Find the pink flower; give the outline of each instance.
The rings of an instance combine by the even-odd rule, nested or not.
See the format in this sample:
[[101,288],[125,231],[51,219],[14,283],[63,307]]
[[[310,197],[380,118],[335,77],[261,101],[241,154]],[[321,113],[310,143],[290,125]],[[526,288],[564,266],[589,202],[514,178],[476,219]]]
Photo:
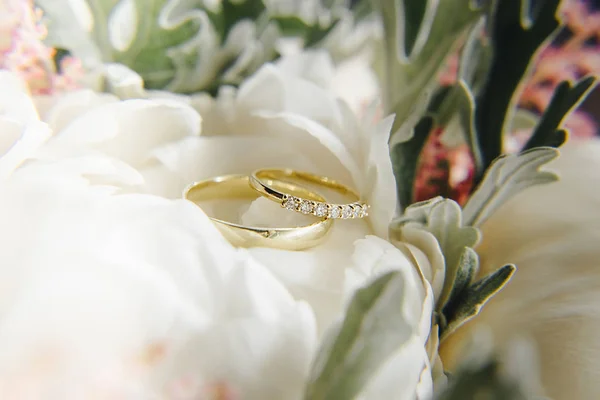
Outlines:
[[41,12],[34,5],[32,0],[5,0],[0,7],[1,16],[0,23],[0,68],[9,70],[16,73],[27,82],[32,94],[49,94],[59,91],[71,90],[79,86],[77,82],[83,75],[83,69],[79,61],[71,57],[64,58],[60,64],[60,72],[56,70],[54,63],[55,49],[46,46],[42,41],[47,32],[41,21]]
[[436,128],[431,134],[425,145],[420,158],[415,181],[414,196],[414,201],[423,201],[439,195],[456,200],[460,205],[465,203],[472,189],[474,173],[474,165],[467,145],[451,148],[445,147],[441,140],[444,128]]
[[582,111],[576,111],[569,114],[564,122],[564,126],[569,132],[570,136],[574,139],[588,139],[592,138],[596,136],[598,132],[598,128],[596,123],[594,119],[589,114]]

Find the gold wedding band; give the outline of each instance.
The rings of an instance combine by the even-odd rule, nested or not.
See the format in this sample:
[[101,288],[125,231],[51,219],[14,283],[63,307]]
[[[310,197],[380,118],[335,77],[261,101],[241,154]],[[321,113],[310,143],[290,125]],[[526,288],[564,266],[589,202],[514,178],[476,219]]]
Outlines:
[[[262,169],[253,173],[250,179],[250,185],[264,196],[280,204],[286,209],[323,218],[339,219],[362,218],[368,215],[368,205],[360,201],[360,197],[356,192],[344,185],[332,179],[307,172],[302,172],[289,169]],[[336,191],[344,195],[348,195],[356,199],[354,203],[340,204],[334,204],[321,200],[317,200],[293,193],[285,188],[278,188],[276,183],[282,181],[300,181],[323,186]]]
[[[276,248],[288,250],[301,250],[316,246],[327,234],[333,222],[329,219],[322,219],[310,225],[298,227],[268,228],[247,226],[209,217],[221,232],[233,245],[243,247],[254,247],[259,246]],[[259,195],[249,184],[250,177],[243,175],[227,175],[205,180],[191,184],[184,190],[183,197],[195,203],[226,198],[255,198]],[[281,190],[303,198],[321,202],[326,201],[323,197],[301,186],[272,179],[270,183],[276,190]]]

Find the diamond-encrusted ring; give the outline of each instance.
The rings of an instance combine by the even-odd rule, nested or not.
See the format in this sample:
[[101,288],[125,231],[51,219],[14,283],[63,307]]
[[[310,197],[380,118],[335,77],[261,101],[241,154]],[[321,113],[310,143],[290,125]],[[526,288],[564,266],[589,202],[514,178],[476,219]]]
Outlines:
[[[301,250],[316,246],[328,233],[333,221],[324,217],[309,225],[297,227],[268,228],[247,226],[208,216],[211,220],[228,240],[234,245],[242,247],[253,247],[257,246],[278,248],[288,250]],[[227,198],[245,198],[252,199],[258,197],[259,193],[252,189],[249,183],[250,177],[243,175],[227,175],[209,179],[189,185],[183,192],[183,197],[201,207],[202,202]],[[274,190],[283,191],[292,195],[317,203],[325,203],[325,198],[301,186],[279,181],[272,182]]]
[[[261,169],[252,174],[249,182],[252,187],[266,197],[281,204],[281,206],[289,210],[328,219],[344,219],[363,218],[368,215],[368,204],[359,200],[359,195],[345,185],[326,177],[313,174],[308,172],[304,172],[287,169]],[[324,201],[316,201],[312,199],[302,197],[286,191],[278,190],[274,187],[276,183],[282,181],[293,183],[298,182],[310,183],[326,187],[334,190],[344,195],[350,196],[358,200],[353,202],[344,204],[335,204]]]

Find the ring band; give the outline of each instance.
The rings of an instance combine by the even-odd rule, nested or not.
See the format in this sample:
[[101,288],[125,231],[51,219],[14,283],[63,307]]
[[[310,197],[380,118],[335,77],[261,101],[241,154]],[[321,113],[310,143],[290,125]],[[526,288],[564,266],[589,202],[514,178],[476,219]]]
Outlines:
[[[368,215],[368,205],[360,201],[360,197],[356,192],[344,185],[332,179],[307,172],[302,172],[289,169],[262,169],[253,173],[249,180],[252,187],[266,197],[280,204],[286,209],[323,218],[340,219],[363,218]],[[358,201],[346,204],[334,204],[323,201],[319,201],[292,193],[284,188],[280,191],[274,183],[284,181],[289,182],[290,180],[295,181],[301,181],[320,185],[334,190],[344,195],[349,195]]]
[[[269,247],[288,250],[301,250],[316,246],[327,234],[334,221],[327,219],[322,219],[310,225],[290,228],[271,228],[246,226],[208,216],[226,238],[235,246],[244,247]],[[188,186],[183,193],[184,198],[193,202],[198,206],[198,202],[227,198],[256,198],[259,194],[249,186],[249,177],[245,175],[227,175],[213,178],[194,183]],[[275,188],[317,201],[324,201],[323,197],[303,187],[284,182],[274,181],[272,183]]]

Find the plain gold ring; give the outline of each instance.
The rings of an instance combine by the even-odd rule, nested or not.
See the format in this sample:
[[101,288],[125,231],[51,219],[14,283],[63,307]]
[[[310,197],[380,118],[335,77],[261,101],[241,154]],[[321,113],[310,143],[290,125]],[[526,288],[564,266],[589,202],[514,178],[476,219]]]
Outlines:
[[[275,228],[268,228],[247,226],[215,218],[208,216],[226,238],[235,246],[244,247],[268,247],[289,250],[301,250],[313,247],[322,241],[334,222],[330,219],[323,218],[307,226]],[[183,192],[183,197],[193,202],[198,206],[200,202],[227,198],[255,198],[260,195],[249,184],[250,178],[245,175],[225,175],[190,184]],[[326,201],[323,197],[299,185],[273,180],[271,183],[274,188],[288,192],[300,197],[307,198],[321,202]]]

